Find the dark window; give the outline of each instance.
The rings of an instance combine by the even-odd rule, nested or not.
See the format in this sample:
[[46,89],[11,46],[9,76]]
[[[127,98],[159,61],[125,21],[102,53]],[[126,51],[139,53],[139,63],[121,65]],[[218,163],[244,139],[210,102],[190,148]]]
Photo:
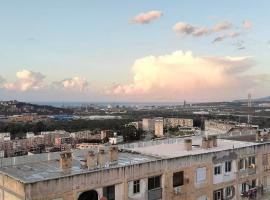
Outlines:
[[216,190],[218,191],[214,191],[214,200],[222,200],[223,194],[223,190]]
[[244,163],[245,163],[244,159],[240,159],[239,162],[238,166],[239,170],[242,169],[244,169]]
[[252,179],[251,185],[248,187],[251,189],[256,188],[256,179],[254,179],[253,181]]
[[231,161],[226,161],[225,164],[225,172],[231,172],[231,163],[232,165]]
[[114,185],[112,186],[104,187],[103,190],[103,196],[107,198],[107,200],[115,200],[115,186]]
[[250,156],[248,159],[248,164],[249,166],[253,164],[255,164],[255,156]]
[[228,186],[230,187],[226,187],[225,192],[225,196],[227,197],[231,197],[232,195],[232,186]]
[[173,187],[176,187],[184,185],[184,172],[182,171],[180,172],[175,172],[173,175]]
[[214,174],[217,175],[221,174],[221,166],[216,166],[214,169]]
[[242,183],[241,188],[241,192],[243,192],[241,193],[246,192],[246,183]]
[[136,180],[134,181],[133,182],[133,193],[136,194],[136,193],[140,193],[140,180]]
[[156,176],[154,177],[148,178],[148,190],[157,189],[155,188],[160,188],[160,176]]

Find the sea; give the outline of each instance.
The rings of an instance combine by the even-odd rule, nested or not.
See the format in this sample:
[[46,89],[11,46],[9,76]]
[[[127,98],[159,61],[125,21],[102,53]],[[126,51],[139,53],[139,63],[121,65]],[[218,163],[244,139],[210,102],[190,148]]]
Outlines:
[[31,102],[31,103],[39,105],[45,105],[62,108],[75,107],[95,106],[105,107],[110,106],[114,107],[117,106],[134,107],[138,107],[157,106],[172,106],[183,105],[183,102],[63,102],[45,101],[43,102]]

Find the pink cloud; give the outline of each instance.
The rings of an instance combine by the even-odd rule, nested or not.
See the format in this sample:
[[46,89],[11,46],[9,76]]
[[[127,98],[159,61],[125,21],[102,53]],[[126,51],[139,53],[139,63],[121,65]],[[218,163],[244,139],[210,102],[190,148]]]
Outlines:
[[133,76],[133,81],[129,84],[116,84],[106,88],[105,92],[109,95],[115,95],[120,98],[143,99],[143,100],[164,99],[168,100],[172,99],[176,100],[181,99],[201,99],[209,96],[209,99],[225,97],[232,97],[232,95],[243,92],[249,89],[250,85],[243,73],[247,71],[254,63],[251,57],[217,57],[213,56],[209,57],[201,56],[196,56],[191,52],[176,51],[170,54],[161,56],[149,56],[136,60],[132,68]]
[[4,88],[8,90],[16,90],[21,91],[34,90],[38,90],[42,88],[43,86],[43,81],[45,77],[44,75],[38,72],[34,72],[29,70],[23,69],[25,70],[18,71],[16,74],[16,75],[18,79],[16,82],[12,83],[8,82],[4,83]]
[[163,17],[163,13],[161,11],[153,10],[154,11],[150,11],[145,13],[141,13],[136,16],[132,19],[131,20],[132,23],[141,24],[147,24],[161,17],[162,15]]

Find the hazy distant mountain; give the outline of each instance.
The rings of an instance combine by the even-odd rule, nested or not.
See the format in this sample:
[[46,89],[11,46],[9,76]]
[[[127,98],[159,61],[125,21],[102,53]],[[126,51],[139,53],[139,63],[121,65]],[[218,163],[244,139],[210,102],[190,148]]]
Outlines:
[[[255,102],[259,102],[270,101],[270,96],[266,96],[268,97],[264,97],[252,99],[253,103],[255,100]],[[238,100],[234,100],[233,102],[246,102],[249,100],[247,99],[242,99]]]

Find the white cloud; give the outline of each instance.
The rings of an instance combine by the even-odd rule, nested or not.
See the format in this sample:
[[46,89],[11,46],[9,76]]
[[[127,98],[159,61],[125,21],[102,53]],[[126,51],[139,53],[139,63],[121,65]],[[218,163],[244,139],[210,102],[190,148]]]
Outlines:
[[57,89],[72,90],[81,91],[85,90],[88,86],[88,82],[85,78],[76,76],[75,77],[63,80],[58,82],[54,82],[53,84]]
[[244,20],[243,23],[243,28],[246,29],[251,29],[253,26],[252,22],[248,20]]
[[17,72],[16,75],[18,79],[16,82],[12,83],[8,82],[4,83],[4,88],[8,90],[15,90],[22,91],[33,90],[37,90],[43,87],[43,81],[45,77],[44,75],[38,72],[34,72],[29,70],[24,69],[22,70]]
[[[133,82],[129,84],[117,84],[107,88],[105,92],[110,95],[122,96],[123,97],[128,96],[144,100],[147,99],[174,99],[174,100],[187,98],[188,99],[200,99],[209,96],[221,97],[223,92],[224,92],[224,96],[228,96],[225,93],[235,94],[235,91],[238,90],[237,85],[241,81],[242,74],[254,63],[250,57],[202,57],[194,56],[192,52],[188,52],[176,51],[171,54],[160,56],[149,56],[136,60],[132,68],[133,74]],[[241,87],[240,90],[241,91],[246,88]]]
[[163,13],[162,12],[157,10],[152,10],[154,11],[150,11],[145,13],[141,13],[136,16],[132,19],[131,20],[132,23],[141,24],[147,24],[161,17],[162,15],[163,17]]

